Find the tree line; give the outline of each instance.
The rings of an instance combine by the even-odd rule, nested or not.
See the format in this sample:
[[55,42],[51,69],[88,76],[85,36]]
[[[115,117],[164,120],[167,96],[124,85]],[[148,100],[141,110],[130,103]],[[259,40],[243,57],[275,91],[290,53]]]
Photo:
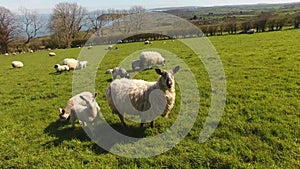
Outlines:
[[[195,16],[191,18],[191,22],[199,27],[205,35],[209,36],[222,35],[225,33],[230,34],[247,33],[251,34],[255,32],[260,32],[273,31],[282,30],[284,26],[288,26],[292,27],[296,29],[300,27],[300,12],[295,12],[297,13],[287,15],[283,15],[267,13],[262,12],[262,13],[256,16],[248,17],[247,19],[243,18],[243,19],[236,17],[226,17],[214,19],[208,19],[204,17],[199,17]],[[212,15],[214,14],[209,14]]]
[[[127,10],[118,10],[114,9],[98,10],[89,13],[86,8],[74,3],[63,2],[56,4],[49,20],[41,17],[41,15],[34,11],[23,8],[19,9],[20,14],[16,14],[5,8],[0,6],[0,53],[15,52],[23,52],[30,48],[32,49],[43,48],[69,48],[78,45],[82,45],[86,41],[88,36],[95,32],[99,37],[105,33],[101,31],[102,27],[111,22],[123,16],[134,13],[138,13],[146,10],[140,6],[134,6]],[[50,30],[50,35],[41,40],[37,41],[39,34],[44,34],[43,30]]]

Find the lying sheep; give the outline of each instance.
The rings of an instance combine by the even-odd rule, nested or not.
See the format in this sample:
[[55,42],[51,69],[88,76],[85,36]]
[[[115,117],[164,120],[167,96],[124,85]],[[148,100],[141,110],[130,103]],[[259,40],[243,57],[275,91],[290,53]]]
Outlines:
[[57,73],[61,73],[63,71],[69,71],[70,69],[68,65],[65,65],[55,64],[54,68],[56,69]]
[[140,60],[133,60],[132,63],[132,70],[134,71],[138,70],[135,68],[139,67],[140,69]]
[[[110,107],[113,113],[118,114],[119,117],[124,127],[126,127],[126,124],[124,120],[124,113],[135,115],[139,115],[141,119],[141,128],[146,121],[150,116],[151,127],[154,127],[154,119],[156,114],[157,116],[158,111],[163,110],[161,116],[166,117],[168,116],[169,112],[174,106],[176,93],[175,92],[175,82],[174,75],[179,69],[179,65],[172,70],[166,71],[161,71],[160,69],[156,69],[156,71],[160,76],[156,82],[148,82],[143,80],[139,80],[119,79],[113,81],[108,88],[106,92],[106,97],[108,101]],[[157,91],[161,91],[160,94],[162,95],[155,95],[154,98],[149,96],[153,96],[151,92],[156,93]],[[165,106],[159,108],[158,104]],[[150,104],[154,102],[157,104]],[[133,106],[135,110],[131,107]],[[165,94],[161,94],[162,92]]]
[[96,93],[87,92],[83,92],[74,96],[69,99],[65,108],[64,109],[60,108],[59,109],[59,117],[61,121],[65,121],[70,120],[72,125],[72,128],[75,128],[75,124],[76,116],[80,121],[80,123],[84,126],[88,124],[89,123],[94,123],[99,116],[100,108],[98,104],[95,100],[98,94]]
[[86,68],[86,66],[88,62],[89,61],[79,61],[79,68],[81,69]]
[[49,52],[49,56],[56,56],[56,53],[52,52]]
[[126,71],[126,69],[119,67],[115,67],[117,68],[114,68],[112,72],[113,76],[113,80],[115,80],[116,79],[118,75],[122,78],[126,78],[129,79],[130,78],[130,74]]
[[12,61],[11,64],[13,68],[21,68],[25,65],[20,61]]
[[165,60],[160,53],[152,51],[145,51],[140,54],[140,70],[143,70],[147,68],[152,68],[154,66],[160,65],[164,66],[165,64]]
[[64,65],[68,65],[70,69],[74,69],[74,70],[78,68],[79,66],[79,61],[75,59],[71,58],[67,58],[65,59],[64,59],[62,64]]

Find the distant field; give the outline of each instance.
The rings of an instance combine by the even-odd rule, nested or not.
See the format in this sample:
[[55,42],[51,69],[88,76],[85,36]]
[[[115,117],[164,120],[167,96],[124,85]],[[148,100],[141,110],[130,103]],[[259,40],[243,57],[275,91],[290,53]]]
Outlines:
[[[152,129],[147,124],[145,129],[140,129],[139,124],[130,122],[128,128],[124,129],[121,125],[117,115],[112,114],[105,99],[105,91],[110,82],[111,75],[104,74],[106,69],[115,67],[127,56],[134,52],[148,48],[155,48],[167,50],[176,54],[187,64],[194,74],[198,84],[200,99],[200,106],[197,120],[189,134],[177,145],[172,149],[156,157],[135,159],[117,156],[105,151],[90,140],[77,123],[74,131],[67,125],[58,121],[58,107],[64,107],[67,101],[72,95],[72,71],[56,75],[53,66],[57,63],[61,63],[64,58],[69,57],[76,58],[82,49],[55,50],[57,57],[48,57],[48,51],[43,51],[13,56],[0,56],[0,125],[0,168],[300,168],[299,120],[300,116],[300,45],[299,41],[300,29],[294,30],[247,35],[217,36],[209,38],[216,49],[222,61],[226,76],[227,90],[227,99],[224,114],[218,127],[208,141],[202,144],[198,142],[199,135],[208,114],[211,98],[211,88],[209,78],[204,66],[193,52],[178,41],[156,41],[151,45],[147,46],[140,43],[117,44],[119,49],[109,51],[99,66],[95,80],[95,89],[99,94],[97,100],[101,107],[101,111],[106,120],[117,130],[127,135],[137,137],[149,137],[165,131],[176,120],[179,109],[180,97],[179,89],[176,104],[168,119],[160,118],[156,119],[156,127]],[[154,70],[146,70],[135,77],[154,81],[157,77]],[[24,61],[24,68],[18,69],[12,69],[10,63],[14,60]],[[91,50],[104,51],[104,47],[96,47]],[[87,52],[85,57],[89,57]]]

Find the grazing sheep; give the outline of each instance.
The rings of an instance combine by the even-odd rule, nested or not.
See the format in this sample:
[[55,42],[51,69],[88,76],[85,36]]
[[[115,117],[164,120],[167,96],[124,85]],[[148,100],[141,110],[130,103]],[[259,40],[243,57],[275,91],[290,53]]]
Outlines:
[[13,52],[12,55],[14,55],[14,56],[18,54],[15,52]]
[[99,116],[100,108],[96,101],[95,100],[98,94],[96,93],[87,92],[83,92],[74,96],[69,99],[65,108],[66,109],[59,108],[59,117],[61,121],[64,121],[71,120],[72,128],[75,128],[75,123],[76,117],[81,120],[83,120],[79,122],[84,126],[88,123],[94,123]]
[[56,69],[57,73],[61,73],[63,71],[69,71],[70,69],[68,65],[65,65],[55,64],[54,68]]
[[112,74],[113,73],[113,69],[107,69],[105,73],[106,74]]
[[11,65],[12,65],[13,68],[21,68],[25,65],[20,61],[12,61]]
[[144,70],[145,68],[149,68],[150,66],[150,68],[154,66],[160,65],[164,66],[165,64],[165,60],[160,53],[152,51],[145,51],[140,54],[140,70]]
[[134,71],[138,70],[135,68],[138,67],[140,68],[140,60],[133,60],[132,63],[132,70]]
[[79,68],[81,69],[86,68],[86,66],[88,62],[89,61],[79,61]]
[[56,53],[52,52],[49,52],[49,56],[56,56]]
[[[110,107],[113,113],[118,114],[119,117],[124,127],[126,127],[126,124],[124,120],[124,113],[135,115],[139,115],[141,119],[141,128],[148,118],[152,116],[151,120],[151,127],[154,127],[154,118],[158,111],[163,110],[161,116],[166,117],[168,116],[169,112],[174,106],[176,93],[175,92],[175,83],[174,74],[179,70],[179,66],[176,66],[173,70],[165,71],[161,71],[160,69],[156,69],[156,71],[160,76],[156,82],[148,82],[143,80],[139,80],[119,79],[113,81],[108,88],[106,92],[106,97],[108,101]],[[160,95],[156,95],[151,98],[151,94],[158,90],[165,94]],[[161,104],[166,107],[159,107],[158,104]],[[131,107],[131,103],[134,108],[135,110]],[[153,102],[157,103],[151,105]],[[151,112],[144,112],[149,111]]]
[[63,60],[63,65],[68,65],[70,69],[74,69],[74,70],[78,68],[79,66],[79,61],[75,59],[71,58],[67,58]]
[[7,56],[10,54],[6,53],[3,55]]
[[150,44],[150,41],[149,40],[145,40],[144,42],[145,46],[146,44]]
[[112,73],[113,75],[113,80],[115,80],[116,79],[118,75],[122,78],[126,78],[129,79],[130,78],[130,74],[126,71],[126,69],[118,67],[114,68]]
[[114,47],[111,45],[110,45],[106,48],[104,49],[106,50],[110,50]]

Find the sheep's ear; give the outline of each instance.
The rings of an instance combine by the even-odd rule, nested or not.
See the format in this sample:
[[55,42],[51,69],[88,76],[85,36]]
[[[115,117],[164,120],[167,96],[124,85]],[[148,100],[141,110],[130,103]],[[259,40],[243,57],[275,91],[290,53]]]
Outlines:
[[95,98],[99,95],[98,94],[96,91],[94,94],[94,98]]
[[177,73],[180,68],[180,66],[176,66],[173,70],[173,75],[174,73],[175,75],[176,71]]
[[157,74],[162,75],[162,73],[160,69],[155,69],[155,70]]

